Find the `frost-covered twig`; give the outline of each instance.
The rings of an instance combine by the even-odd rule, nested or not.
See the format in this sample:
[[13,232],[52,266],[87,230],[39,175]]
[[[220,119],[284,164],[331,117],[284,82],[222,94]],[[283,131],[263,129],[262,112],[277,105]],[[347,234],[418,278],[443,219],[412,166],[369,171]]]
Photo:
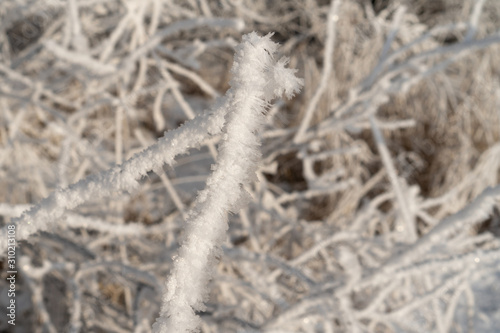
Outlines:
[[[61,218],[66,210],[74,208],[89,201],[108,197],[120,191],[131,191],[138,185],[137,180],[144,176],[147,172],[157,170],[165,164],[172,165],[176,156],[185,152],[190,148],[198,147],[209,135],[217,134],[222,128],[225,113],[230,106],[228,99],[220,102],[217,110],[193,119],[179,128],[166,133],[164,137],[155,144],[142,151],[122,164],[106,171],[88,177],[65,188],[59,189],[54,192],[17,218],[12,219],[12,223],[17,224],[17,240],[26,239],[34,233],[40,230],[46,230],[60,218]],[[5,246],[7,229],[5,226],[0,233],[0,246]]]
[[330,6],[327,22],[327,31],[325,51],[323,62],[324,67],[319,85],[307,108],[303,119],[299,128],[294,138],[294,143],[301,143],[304,138],[304,134],[308,128],[321,97],[324,93],[326,89],[333,70],[332,58],[334,50],[336,33],[336,23],[338,20],[338,14],[341,2],[341,0],[332,0]]
[[457,232],[487,219],[491,213],[492,209],[496,206],[500,197],[500,185],[493,188],[488,188],[471,203],[460,211],[452,215],[447,217],[440,222],[430,231],[416,242],[404,252],[391,258],[384,268],[386,270],[391,271],[396,267],[403,265],[410,265],[415,259],[420,257],[433,246],[441,242]]
[[404,195],[402,187],[388,149],[381,131],[374,116],[372,114],[369,118],[376,145],[392,186],[395,193],[404,226],[400,225],[396,227],[398,232],[402,232],[407,237],[406,240],[413,243],[417,238],[417,232],[410,206],[408,202],[409,198]]
[[[216,109],[206,115],[199,116],[178,129],[167,133],[161,140],[122,164],[99,174],[88,177],[66,188],[59,189],[11,222],[17,225],[17,240],[26,239],[35,232],[48,229],[68,210],[95,199],[107,197],[118,191],[132,191],[137,185],[137,181],[149,171],[159,169],[165,164],[172,164],[176,155],[186,152],[188,148],[196,147],[209,136],[220,132],[225,121],[224,142],[220,149],[220,159],[205,191],[201,193],[188,221],[186,240],[181,248],[167,292],[162,313],[155,327],[158,332],[170,327],[178,333],[195,329],[199,325],[192,308],[201,309],[205,286],[209,276],[207,270],[225,235],[227,212],[236,212],[245,200],[244,186],[252,180],[259,158],[257,133],[265,121],[264,113],[271,100],[284,94],[289,98],[299,90],[302,81],[294,76],[294,70],[286,69],[287,59],[275,60],[274,55],[278,46],[270,40],[270,35],[261,37],[254,33],[244,37],[244,42],[238,49],[233,69],[234,78],[231,82],[231,88]],[[7,239],[2,236],[0,246]],[[1,235],[7,233],[4,227]]]
[[286,60],[275,61],[274,56],[278,46],[270,40],[270,35],[261,38],[254,32],[243,37],[243,42],[238,47],[232,71],[233,77],[230,83],[231,87],[226,96],[231,100],[228,112],[226,116],[227,122],[223,131],[224,137],[218,160],[213,173],[207,182],[207,188],[199,194],[194,208],[190,213],[186,228],[186,237],[175,260],[173,271],[167,285],[160,316],[154,325],[154,332],[190,332],[196,330],[200,324],[200,320],[194,312],[205,309],[203,302],[207,295],[207,283],[211,276],[216,257],[220,254],[220,246],[225,237],[227,226],[227,213],[239,211],[247,195],[243,188],[255,178],[255,173],[260,154],[258,148],[259,142],[256,134],[262,126],[265,119],[263,114],[271,100],[284,94],[289,98],[298,92],[302,82],[294,76],[294,70],[285,69]]
[[72,51],[67,50],[53,41],[49,40],[44,43],[45,47],[51,52],[58,58],[69,63],[83,67],[91,72],[96,75],[107,75],[112,73],[116,71],[116,67],[110,64],[106,64],[94,59],[87,55]]
[[173,34],[203,26],[216,27],[231,27],[242,31],[244,24],[243,20],[234,19],[212,18],[197,18],[188,20],[176,22],[164,29],[159,31],[143,45],[132,53],[128,59],[122,64],[123,67],[127,67],[150,51],[158,46],[164,38]]

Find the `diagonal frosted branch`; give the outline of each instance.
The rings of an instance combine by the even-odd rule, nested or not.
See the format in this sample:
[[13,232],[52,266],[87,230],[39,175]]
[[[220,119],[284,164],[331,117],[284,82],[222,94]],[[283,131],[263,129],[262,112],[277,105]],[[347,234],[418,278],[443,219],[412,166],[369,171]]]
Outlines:
[[136,61],[160,44],[163,39],[176,33],[204,26],[213,27],[228,27],[235,28],[239,30],[242,30],[244,26],[244,21],[237,19],[213,18],[193,18],[195,19],[190,19],[173,23],[166,28],[159,31],[143,45],[132,53],[128,59],[126,59],[123,65],[125,67]]
[[386,271],[393,271],[399,267],[411,265],[417,258],[421,258],[431,247],[441,242],[458,231],[483,221],[488,218],[492,210],[498,203],[500,196],[500,186],[485,189],[471,204],[470,204],[456,213],[443,219],[430,231],[422,237],[414,244],[402,253],[390,259],[383,269]]
[[[58,189],[30,209],[26,211],[19,217],[12,220],[13,224],[17,225],[17,240],[23,240],[40,230],[48,230],[68,209],[72,209],[88,201],[95,200],[108,197],[119,191],[130,191],[138,187],[138,180],[152,170],[157,170],[165,164],[171,165],[177,155],[184,153],[189,149],[198,146],[211,135],[219,133],[224,123],[224,116],[229,105],[228,99],[219,100],[219,107],[188,122],[179,128],[168,132],[155,144],[142,151],[120,165],[100,173],[91,175],[84,179],[65,188]],[[5,226],[0,232],[0,246],[5,247],[7,230]]]
[[108,64],[103,63],[93,58],[86,54],[70,51],[59,45],[52,40],[44,42],[44,46],[58,58],[69,63],[80,66],[88,70],[97,75],[105,75],[110,74],[116,71],[116,67],[114,65]]

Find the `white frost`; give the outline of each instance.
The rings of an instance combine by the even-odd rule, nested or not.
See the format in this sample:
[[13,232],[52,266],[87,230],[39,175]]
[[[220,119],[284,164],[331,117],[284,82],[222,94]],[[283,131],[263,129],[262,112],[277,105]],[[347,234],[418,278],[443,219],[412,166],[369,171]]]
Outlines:
[[224,130],[224,139],[220,149],[219,159],[211,176],[208,180],[206,189],[199,194],[197,201],[187,221],[186,234],[167,284],[160,315],[153,327],[155,333],[196,331],[201,321],[194,311],[204,310],[204,301],[208,292],[207,284],[212,275],[215,262],[227,230],[227,213],[231,211],[236,212],[241,208],[238,204],[246,194],[243,189],[254,177],[257,164],[260,158],[259,141],[256,134],[264,121],[264,112],[272,99],[283,94],[290,98],[299,91],[303,81],[294,76],[295,70],[285,68],[286,59],[275,61],[274,56],[278,45],[270,40],[270,35],[261,38],[254,32],[243,37],[243,42],[236,48],[236,55],[232,70],[233,78],[230,83],[231,88],[225,96],[230,100]]

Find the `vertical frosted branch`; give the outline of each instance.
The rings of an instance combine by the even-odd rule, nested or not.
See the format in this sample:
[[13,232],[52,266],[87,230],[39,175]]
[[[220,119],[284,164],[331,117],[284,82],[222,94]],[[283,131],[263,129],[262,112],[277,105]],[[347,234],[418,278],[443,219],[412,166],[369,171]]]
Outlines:
[[336,23],[338,20],[338,13],[341,1],[342,0],[332,0],[328,16],[327,27],[327,34],[324,58],[323,61],[323,70],[320,82],[318,87],[307,107],[304,118],[294,138],[294,143],[301,143],[306,132],[311,121],[320,99],[324,92],[326,91],[327,85],[333,71],[332,60],[335,42],[336,30]]
[[417,238],[417,233],[413,215],[412,214],[400,184],[397,173],[386,144],[382,134],[373,115],[370,118],[370,122],[375,141],[383,163],[394,191],[395,193],[402,219],[404,223],[404,228],[402,225],[402,230],[398,230],[400,226],[397,227],[398,231],[403,231],[407,237],[407,241],[414,242]]
[[153,327],[154,332],[193,332],[199,327],[200,320],[194,312],[204,309],[203,302],[207,294],[207,283],[211,276],[213,268],[227,229],[227,215],[230,211],[237,212],[248,194],[242,189],[255,178],[255,172],[260,156],[257,133],[265,120],[264,113],[271,99],[285,94],[289,98],[299,90],[302,82],[294,76],[294,70],[284,68],[286,60],[275,61],[273,55],[279,46],[270,40],[270,36],[260,37],[254,33],[243,36],[243,43],[238,47],[232,71],[233,77],[230,83],[231,87],[226,96],[231,100],[218,161],[204,191],[200,192],[195,205],[187,221],[186,236],[174,264],[172,274],[168,281],[160,315]]

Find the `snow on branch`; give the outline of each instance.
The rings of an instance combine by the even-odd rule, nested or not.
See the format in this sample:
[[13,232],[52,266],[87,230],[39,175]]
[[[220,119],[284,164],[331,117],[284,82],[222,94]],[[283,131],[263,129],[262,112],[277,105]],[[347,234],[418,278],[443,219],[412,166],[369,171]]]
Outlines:
[[[176,156],[202,144],[209,136],[223,132],[223,142],[219,150],[219,159],[212,175],[208,180],[206,189],[199,194],[194,209],[190,212],[187,222],[185,239],[180,249],[164,298],[160,316],[154,326],[155,332],[189,332],[197,329],[200,320],[193,311],[203,309],[203,301],[207,293],[206,286],[211,275],[210,269],[221,249],[227,227],[227,212],[238,212],[249,195],[242,189],[256,178],[255,173],[260,156],[257,133],[265,120],[264,114],[272,99],[284,95],[289,98],[299,91],[303,83],[294,74],[296,70],[286,68],[287,58],[275,59],[278,44],[271,41],[271,34],[261,37],[254,33],[243,36],[243,43],[237,47],[232,72],[231,88],[211,111],[188,122],[179,128],[166,133],[158,142],[121,164],[101,173],[92,175],[65,188],[58,189],[12,221],[17,227],[17,240],[27,239],[38,231],[50,230],[67,211],[89,201],[111,196],[118,191],[133,191],[138,185],[138,180],[152,170],[158,170],[165,164],[172,165]],[[6,247],[7,226],[0,231],[0,247]]]
[[223,130],[223,142],[219,150],[219,159],[212,174],[208,180],[206,189],[199,193],[196,203],[187,221],[186,235],[174,264],[172,274],[167,284],[160,315],[153,327],[155,332],[191,332],[197,330],[201,321],[194,312],[205,309],[203,303],[208,293],[207,284],[211,276],[216,258],[221,252],[221,245],[226,235],[228,211],[237,212],[248,195],[243,188],[254,179],[260,155],[257,133],[265,120],[264,113],[271,100],[282,95],[290,98],[299,91],[303,81],[294,76],[295,70],[285,68],[287,60],[283,58],[277,61],[274,58],[278,45],[272,42],[269,35],[260,38],[256,33],[251,33],[243,37],[243,41],[237,48],[232,71],[233,77],[230,83],[231,88],[225,96],[231,100],[226,118],[227,122]]
[[[155,144],[142,151],[123,163],[101,173],[91,175],[65,188],[61,188],[55,191],[25,212],[19,217],[12,219],[12,223],[17,225],[17,240],[24,240],[38,231],[47,230],[61,218],[68,209],[72,209],[86,202],[108,197],[120,191],[131,191],[138,186],[137,180],[141,179],[147,172],[160,169],[164,164],[173,165],[175,156],[185,153],[188,149],[196,147],[211,135],[218,134],[223,126],[224,115],[230,105],[226,99],[218,102],[218,107],[207,114],[201,115],[178,128],[168,132]],[[0,230],[0,246],[6,246],[7,226]]]
[[459,231],[471,226],[479,223],[487,219],[490,215],[493,208],[497,205],[500,194],[500,186],[496,186],[487,188],[471,203],[456,213],[445,218],[441,221],[431,230],[406,250],[406,251],[391,258],[383,268],[387,271],[391,271],[404,265],[410,265],[418,258],[420,258],[433,246],[441,242]]

